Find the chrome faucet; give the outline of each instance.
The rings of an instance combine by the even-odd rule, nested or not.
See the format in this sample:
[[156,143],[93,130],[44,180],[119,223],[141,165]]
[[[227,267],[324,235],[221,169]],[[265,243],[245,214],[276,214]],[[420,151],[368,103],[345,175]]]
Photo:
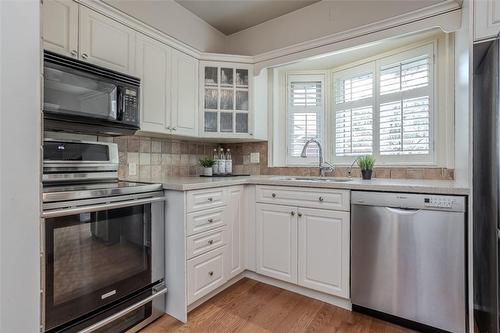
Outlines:
[[355,163],[358,161],[359,157],[356,157],[350,166],[347,170],[347,174],[348,178],[352,178],[352,169]]
[[317,139],[313,138],[307,141],[304,145],[301,154],[302,159],[307,157],[307,148],[310,143],[316,143],[318,147],[319,153],[319,172],[321,177],[325,176],[326,172],[332,172],[335,170],[335,166],[329,163],[324,161],[323,156],[323,152],[321,144]]

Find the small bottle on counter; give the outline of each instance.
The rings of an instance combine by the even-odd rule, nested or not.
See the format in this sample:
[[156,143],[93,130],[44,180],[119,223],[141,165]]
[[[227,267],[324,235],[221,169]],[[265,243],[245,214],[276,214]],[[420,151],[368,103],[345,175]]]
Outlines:
[[232,173],[232,159],[230,151],[228,148],[225,157],[225,171],[227,175],[231,175]]
[[216,174],[217,176],[219,171],[218,166],[218,161],[219,157],[217,151],[217,149],[214,149],[213,152],[213,158],[215,162],[212,167],[212,173],[215,177]]
[[220,150],[218,160],[218,175],[225,175],[226,173],[225,157],[223,148],[220,148]]

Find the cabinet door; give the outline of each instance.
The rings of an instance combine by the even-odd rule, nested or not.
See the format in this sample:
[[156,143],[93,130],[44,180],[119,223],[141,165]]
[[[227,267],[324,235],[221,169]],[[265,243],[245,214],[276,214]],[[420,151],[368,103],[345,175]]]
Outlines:
[[133,74],[134,66],[135,44],[135,32],[126,26],[103,15],[82,6],[80,8],[80,58],[91,63],[124,73]]
[[226,209],[226,220],[229,226],[230,234],[230,278],[234,277],[244,270],[244,239],[243,220],[242,211],[243,189],[242,185],[237,187],[230,187],[227,189],[228,193],[228,203]]
[[296,207],[262,204],[256,204],[256,253],[257,273],[292,283],[297,283],[297,211]]
[[481,40],[496,37],[500,31],[500,0],[480,0],[478,1],[474,1],[474,40]]
[[341,297],[349,298],[349,262],[350,254],[349,250],[350,224],[350,216],[348,212],[331,211],[316,209],[309,209],[299,208],[298,213],[298,281],[299,285]]
[[78,56],[78,4],[71,0],[44,0],[42,7],[42,11],[43,31],[42,29],[43,45],[44,49],[62,54],[67,56],[76,57]]
[[172,50],[172,59],[171,63],[172,79],[172,124],[173,134],[192,136],[197,135],[198,96],[198,61],[194,58],[176,50]]
[[141,35],[138,39],[136,62],[137,75],[141,78],[141,129],[145,131],[164,133],[169,132],[170,124],[170,114],[167,108],[167,103],[170,99],[170,84],[168,78],[168,70],[167,65],[169,61],[170,49],[169,47],[157,41]]

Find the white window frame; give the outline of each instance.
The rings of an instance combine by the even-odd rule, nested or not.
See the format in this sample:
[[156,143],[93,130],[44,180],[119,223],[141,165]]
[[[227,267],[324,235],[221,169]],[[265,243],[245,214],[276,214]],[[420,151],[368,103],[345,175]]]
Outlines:
[[[332,88],[329,94],[335,94],[335,87],[337,80],[359,74],[366,73],[370,67],[374,74],[373,119],[373,156],[375,157],[377,165],[420,166],[433,166],[437,165],[436,136],[437,112],[435,112],[437,104],[435,74],[437,71],[437,66],[435,60],[436,41],[425,43],[422,45],[387,55],[381,55],[370,59],[371,61],[342,69],[332,71]],[[385,101],[396,100],[388,97],[398,93],[402,99],[414,97],[418,97],[413,90],[401,92],[380,96],[380,67],[420,56],[428,52],[430,59],[429,85],[425,88],[429,93],[430,102],[429,103],[430,112],[429,137],[430,141],[429,146],[430,153],[425,155],[380,155],[379,117],[380,105]],[[339,165],[347,165],[353,162],[356,156],[336,156],[335,113],[336,109],[335,100],[332,100],[333,106],[332,122],[333,126],[328,128],[330,133],[331,148],[329,154],[333,163]]]
[[323,155],[327,152],[325,144],[328,140],[327,138],[325,125],[326,121],[325,116],[325,109],[327,104],[328,98],[326,97],[331,87],[326,86],[326,75],[321,73],[319,74],[311,74],[287,73],[286,78],[286,133],[285,137],[286,145],[286,150],[285,154],[286,161],[286,165],[291,166],[309,166],[316,165],[319,160],[317,156],[308,156],[305,158],[290,156],[289,154],[290,148],[290,144],[289,140],[290,136],[290,122],[291,106],[290,104],[291,82],[321,82],[321,105],[318,109],[319,119],[318,119],[320,126],[319,131],[321,135],[320,142],[322,143],[323,151]]

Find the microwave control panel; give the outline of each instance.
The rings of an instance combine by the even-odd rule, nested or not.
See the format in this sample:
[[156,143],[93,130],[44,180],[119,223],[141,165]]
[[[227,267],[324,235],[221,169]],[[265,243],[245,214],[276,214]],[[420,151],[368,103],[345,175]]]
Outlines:
[[129,123],[138,123],[138,90],[129,88],[126,88],[123,97],[123,106],[124,104],[123,111],[123,121]]

